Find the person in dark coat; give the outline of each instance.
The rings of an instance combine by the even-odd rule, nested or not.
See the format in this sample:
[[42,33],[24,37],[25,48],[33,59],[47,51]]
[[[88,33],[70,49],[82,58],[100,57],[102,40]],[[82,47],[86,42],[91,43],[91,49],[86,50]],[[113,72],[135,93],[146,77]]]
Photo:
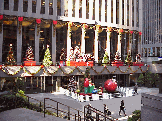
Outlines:
[[137,83],[134,87],[134,90],[136,94],[138,94],[137,91],[138,87]]
[[120,113],[121,111],[121,109],[126,117],[125,111],[124,100],[121,101],[121,102],[119,114],[121,117]]

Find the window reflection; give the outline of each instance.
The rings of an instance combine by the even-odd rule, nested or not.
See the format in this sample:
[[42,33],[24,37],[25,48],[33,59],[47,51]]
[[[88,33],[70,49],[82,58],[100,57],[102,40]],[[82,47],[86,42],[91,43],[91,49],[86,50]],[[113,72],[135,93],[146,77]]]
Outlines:
[[41,9],[40,14],[45,14],[45,0],[41,0]]
[[36,13],[36,6],[37,0],[32,0],[32,13]]
[[53,15],[53,0],[49,0],[49,15]]
[[9,10],[9,0],[4,0],[4,10]]
[[[61,0],[57,0],[57,16],[61,16]],[[68,1],[67,0],[67,2],[68,2]]]
[[18,6],[19,0],[14,0],[14,11],[18,11]]
[[23,0],[23,12],[27,12],[28,6],[28,0]]

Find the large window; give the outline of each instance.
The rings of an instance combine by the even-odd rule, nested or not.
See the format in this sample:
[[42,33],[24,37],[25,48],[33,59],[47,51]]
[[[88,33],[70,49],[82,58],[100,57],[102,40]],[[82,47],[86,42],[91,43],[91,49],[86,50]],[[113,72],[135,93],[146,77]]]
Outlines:
[[113,0],[111,0],[111,23],[113,23]]
[[49,15],[53,15],[53,0],[49,0]]
[[72,4],[72,17],[75,17],[75,0],[71,0],[73,1]]
[[14,0],[14,11],[18,11],[18,6],[19,0]]
[[157,57],[160,57],[160,47],[157,47]]
[[32,13],[36,13],[36,6],[37,0],[32,0]]
[[64,16],[68,17],[68,0],[65,0],[64,3]]
[[99,0],[99,21],[101,21],[101,11],[102,7],[101,9],[102,5],[102,0]]
[[80,0],[79,5],[79,18],[82,18],[82,0]]
[[95,20],[95,0],[93,0],[93,20]]
[[122,0],[122,25],[124,25],[124,0]]
[[89,19],[89,0],[86,0],[86,19]]
[[2,62],[5,63],[8,55],[8,53],[10,49],[10,44],[12,44],[13,56],[16,61],[17,59],[17,28],[16,24],[17,20],[15,19],[16,20],[12,19],[7,19],[3,18],[5,19],[3,20],[7,22],[4,22],[3,27],[3,38],[2,53]]
[[45,0],[41,0],[41,9],[40,14],[45,14]]
[[57,0],[57,16],[61,16],[61,0]]
[[9,10],[9,0],[4,0],[4,10]]
[[127,26],[129,26],[129,0],[127,0]]
[[105,22],[107,22],[107,0],[105,0]]
[[145,50],[145,57],[147,57],[147,48],[143,49]]
[[28,0],[23,0],[23,12],[27,12],[28,8]]
[[119,0],[116,0],[116,24],[119,24]]
[[94,48],[93,49],[94,41],[94,29],[90,29],[86,30],[86,32],[85,37],[86,35],[85,42],[85,52],[86,54],[90,54],[90,52],[93,56],[93,52]]
[[134,0],[132,0],[132,27],[134,27]]
[[[139,27],[139,0],[137,0],[136,3],[136,27]],[[145,10],[145,12],[146,12],[146,11]]]

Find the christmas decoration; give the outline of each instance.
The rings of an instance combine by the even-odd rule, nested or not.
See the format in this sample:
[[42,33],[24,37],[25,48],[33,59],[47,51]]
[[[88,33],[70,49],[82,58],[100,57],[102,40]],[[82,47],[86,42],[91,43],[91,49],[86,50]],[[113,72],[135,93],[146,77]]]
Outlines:
[[142,35],[142,32],[139,32],[139,35]]
[[41,19],[36,19],[37,24],[40,24],[41,23]]
[[89,86],[89,82],[88,78],[85,78],[84,85],[84,87],[88,87]]
[[0,20],[4,19],[3,18],[3,15],[0,15]]
[[11,66],[16,65],[16,61],[13,56],[14,56],[13,53],[12,44],[10,44],[10,48],[7,58],[6,65],[13,65]]
[[75,61],[80,58],[80,54],[81,54],[80,50],[78,46],[76,46],[74,52],[74,57]]
[[53,20],[53,24],[56,25],[57,23],[57,21]]
[[37,36],[38,36],[40,31],[40,27],[41,19],[36,19],[37,27]]
[[21,34],[21,30],[22,26],[23,17],[18,17],[19,25],[19,29],[18,27],[19,31],[19,34]]
[[119,51],[117,51],[115,56],[115,60],[118,61],[122,60],[121,59],[121,55]]
[[21,68],[21,66],[5,66],[7,67],[3,66],[1,67],[3,68],[1,68],[3,72],[7,74],[12,76],[18,74],[20,72]]
[[89,68],[87,66],[84,76],[84,80],[86,78],[90,79],[91,78],[90,75]]
[[104,63],[103,66],[108,66],[109,64],[109,57],[107,52],[106,50],[103,58],[102,63]]
[[47,49],[46,49],[43,61],[43,65],[45,66],[49,66],[52,65],[51,56],[48,44],[47,47]]
[[18,21],[20,22],[23,21],[23,17],[18,17]]
[[74,76],[72,76],[70,80],[69,78],[69,82],[68,87],[69,91],[75,92],[76,90],[77,83],[76,82],[74,79]]
[[140,54],[137,54],[136,57],[136,62],[141,62],[142,59]]
[[26,61],[33,61],[34,60],[34,56],[32,47],[30,45],[26,51]]
[[133,34],[133,31],[130,31],[130,34]]
[[130,51],[129,51],[125,61],[127,64],[132,66],[133,65],[132,60],[131,54]]
[[109,92],[114,92],[116,90],[117,86],[116,80],[114,79],[108,79],[104,84],[105,89]]

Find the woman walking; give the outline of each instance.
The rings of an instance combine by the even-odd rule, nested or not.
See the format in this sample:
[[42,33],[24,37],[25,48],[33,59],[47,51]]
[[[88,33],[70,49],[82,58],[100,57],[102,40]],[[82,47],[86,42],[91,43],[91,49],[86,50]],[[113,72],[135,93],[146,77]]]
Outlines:
[[121,102],[119,114],[121,116],[120,114],[121,112],[121,109],[126,117],[125,111],[124,100],[121,101]]

